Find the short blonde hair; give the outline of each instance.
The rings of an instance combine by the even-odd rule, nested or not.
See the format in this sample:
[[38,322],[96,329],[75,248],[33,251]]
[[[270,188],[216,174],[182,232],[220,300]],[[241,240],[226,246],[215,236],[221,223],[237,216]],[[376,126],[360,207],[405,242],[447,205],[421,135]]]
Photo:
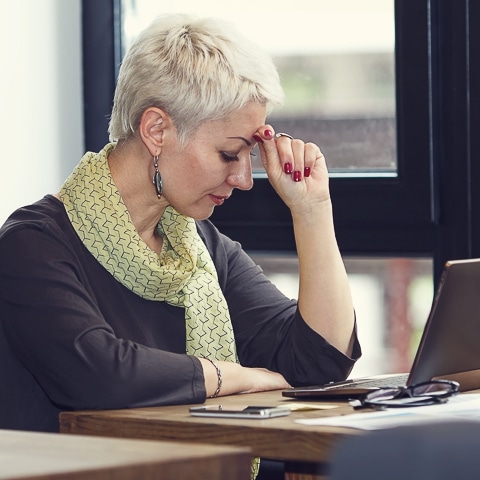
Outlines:
[[163,109],[171,116],[175,124],[180,141],[184,142],[204,121],[219,120],[250,102],[255,102],[266,106],[268,113],[283,101],[283,91],[280,85],[278,73],[271,58],[257,46],[248,40],[231,24],[222,20],[207,18],[203,19],[181,14],[158,17],[139,35],[125,56],[120,69],[109,127],[110,141],[125,140],[137,130],[142,115],[146,108],[153,106]]

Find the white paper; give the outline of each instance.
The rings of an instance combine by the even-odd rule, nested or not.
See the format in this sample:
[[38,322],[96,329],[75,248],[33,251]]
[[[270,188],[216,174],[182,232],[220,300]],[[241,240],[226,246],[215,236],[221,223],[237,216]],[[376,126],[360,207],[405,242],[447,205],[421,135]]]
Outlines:
[[355,413],[340,416],[302,419],[296,420],[296,423],[307,425],[314,425],[333,426],[353,428],[365,430],[372,430],[386,428],[414,423],[444,420],[476,420],[480,421],[480,394],[462,394],[451,398],[447,403],[427,406],[398,408],[391,408],[386,410],[378,411]]

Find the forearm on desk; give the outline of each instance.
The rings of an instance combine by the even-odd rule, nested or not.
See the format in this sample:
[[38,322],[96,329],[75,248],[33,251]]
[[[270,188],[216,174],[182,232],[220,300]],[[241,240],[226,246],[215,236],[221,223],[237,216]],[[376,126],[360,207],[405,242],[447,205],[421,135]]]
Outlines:
[[[238,393],[249,393],[286,388],[290,386],[281,374],[264,369],[258,368],[248,368],[232,362],[214,361],[221,373],[221,387],[218,396],[223,396]],[[207,397],[213,396],[217,390],[219,385],[219,376],[216,368],[212,362],[204,358],[199,358],[203,368],[205,380],[205,384]]]

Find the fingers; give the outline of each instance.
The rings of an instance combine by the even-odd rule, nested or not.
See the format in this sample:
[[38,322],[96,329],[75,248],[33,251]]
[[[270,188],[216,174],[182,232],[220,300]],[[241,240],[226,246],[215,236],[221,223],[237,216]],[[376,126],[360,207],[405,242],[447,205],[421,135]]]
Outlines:
[[323,156],[318,146],[312,143],[306,143],[299,139],[296,139],[287,134],[274,134],[274,129],[267,125],[258,130],[253,136],[259,145],[262,158],[262,162],[265,169],[269,174],[278,174],[282,172],[287,175],[290,175],[294,182],[300,182],[304,179],[310,177],[318,160],[323,160]]
[[253,136],[258,145],[260,150],[262,163],[265,169],[268,173],[274,165],[277,165],[279,161],[278,154],[275,146],[274,137],[274,130],[268,125],[260,128]]

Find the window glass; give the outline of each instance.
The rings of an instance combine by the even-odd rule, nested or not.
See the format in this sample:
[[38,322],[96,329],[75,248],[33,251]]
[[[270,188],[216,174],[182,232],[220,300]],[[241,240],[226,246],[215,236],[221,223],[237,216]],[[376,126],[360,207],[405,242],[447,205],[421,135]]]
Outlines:
[[[355,377],[373,374],[406,372],[410,370],[431,305],[433,298],[432,263],[430,259],[394,258],[346,258],[345,263],[349,278],[356,314],[359,339],[364,353],[350,374]],[[287,254],[255,253],[250,252],[251,257],[260,265],[269,279],[288,297],[296,299],[298,295],[298,264],[296,256]]]
[[[286,95],[285,105],[273,113],[269,120],[277,131],[284,131],[319,145],[326,157],[332,175],[396,175],[396,144],[394,42],[394,0],[298,0],[294,2],[282,0],[273,3],[244,0],[236,6],[215,0],[173,0],[160,2],[156,0],[122,0],[123,33],[122,45],[126,50],[141,29],[159,14],[178,12],[225,18],[235,23],[243,33],[265,49],[274,57]],[[255,171],[261,174],[263,169],[257,156],[254,162]]]

